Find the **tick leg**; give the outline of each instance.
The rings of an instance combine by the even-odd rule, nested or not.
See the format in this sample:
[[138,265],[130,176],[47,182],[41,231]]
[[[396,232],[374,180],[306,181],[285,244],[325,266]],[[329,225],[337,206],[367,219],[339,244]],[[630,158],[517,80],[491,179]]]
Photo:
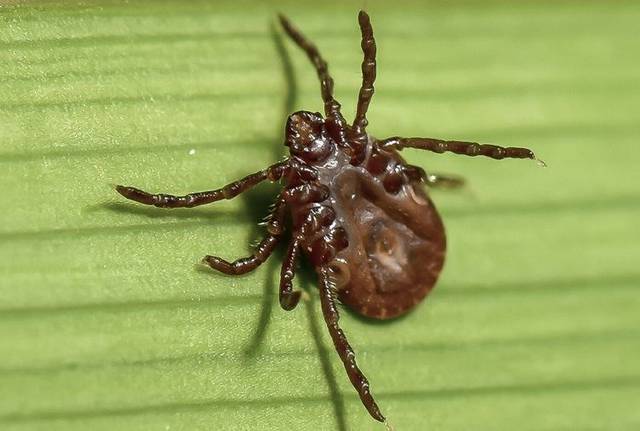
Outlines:
[[286,200],[288,202],[292,204],[304,204],[314,202],[320,202],[328,198],[330,194],[329,188],[321,184],[304,184],[288,189],[283,192],[283,196]]
[[172,208],[193,207],[214,202],[224,199],[230,199],[251,188],[264,180],[276,181],[281,178],[287,167],[287,160],[273,165],[263,170],[247,176],[239,180],[229,184],[219,189],[208,191],[192,193],[182,196],[177,196],[166,194],[151,194],[133,187],[128,187],[120,185],[116,186],[116,191],[126,198],[147,205],[153,205],[160,208]]
[[292,288],[292,281],[295,275],[295,269],[296,261],[298,256],[300,241],[298,238],[294,238],[289,244],[282,266],[281,271],[279,298],[280,305],[283,309],[288,311],[294,309],[297,305],[299,301],[301,293],[300,291],[294,291]]
[[306,54],[316,69],[321,85],[321,93],[324,103],[326,116],[340,116],[340,104],[333,98],[333,92],[334,82],[328,71],[328,67],[327,62],[323,59],[316,46],[310,41],[283,15],[279,15],[280,22],[285,31],[291,38]]
[[435,173],[433,174],[427,174],[426,183],[430,186],[439,188],[450,189],[455,189],[460,188],[465,186],[466,181],[463,177],[452,175],[446,175]]
[[228,275],[241,275],[249,272],[255,269],[266,260],[271,255],[279,240],[278,236],[268,234],[259,244],[252,255],[248,257],[238,259],[231,263],[223,259],[216,256],[212,256],[208,255],[203,258],[202,263],[206,264],[212,268]]
[[319,272],[321,306],[324,318],[336,350],[342,360],[348,376],[352,384],[358,393],[362,402],[372,417],[380,422],[384,422],[385,420],[370,391],[370,386],[368,381],[356,364],[355,354],[339,324],[339,313],[336,305],[334,288],[329,281],[329,271],[326,267],[322,267]]
[[404,165],[403,170],[406,176],[412,181],[422,181],[432,187],[446,188],[450,189],[463,187],[465,184],[465,179],[459,176],[438,174],[436,173],[428,174],[420,167],[412,165]]
[[384,149],[392,149],[401,150],[405,148],[414,148],[432,151],[437,153],[452,152],[458,154],[470,156],[486,156],[494,159],[515,158],[522,158],[538,160],[532,150],[526,148],[512,147],[503,147],[487,144],[480,144],[475,142],[449,141],[431,138],[407,138],[393,137],[381,141],[380,144]]
[[374,93],[374,83],[376,76],[376,45],[369,16],[366,12],[360,10],[358,18],[362,36],[361,46],[364,56],[361,67],[362,71],[362,84],[359,93],[356,115],[352,126],[359,132],[364,132],[368,123],[366,116],[369,104]]
[[231,263],[219,257],[207,255],[203,258],[202,263],[206,264],[214,269],[229,275],[242,275],[255,269],[264,262],[265,262],[272,253],[280,239],[283,230],[286,206],[286,202],[282,196],[279,196],[277,203],[271,212],[270,218],[267,224],[269,234],[260,242],[255,251],[251,256],[238,259]]
[[283,233],[286,214],[287,204],[287,200],[285,200],[284,192],[279,195],[276,203],[270,213],[266,223],[267,229],[270,234],[277,236]]

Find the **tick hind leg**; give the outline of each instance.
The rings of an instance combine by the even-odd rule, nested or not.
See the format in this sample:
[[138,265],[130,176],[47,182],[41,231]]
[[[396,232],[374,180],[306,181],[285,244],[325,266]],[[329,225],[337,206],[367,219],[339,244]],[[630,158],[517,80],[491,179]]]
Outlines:
[[333,94],[334,82],[328,71],[328,65],[319,52],[316,46],[309,40],[283,15],[279,15],[280,22],[284,30],[299,47],[305,52],[315,68],[321,84],[321,93],[325,108],[325,115],[330,116],[340,116],[340,104],[334,99]]
[[203,258],[202,263],[227,275],[240,275],[245,274],[255,269],[267,260],[274,250],[280,239],[283,230],[286,206],[286,202],[283,197],[279,197],[277,202],[271,213],[267,226],[269,233],[258,245],[252,255],[238,259],[233,262],[229,262],[219,257],[207,255]]
[[412,165],[403,165],[403,171],[411,181],[421,181],[432,187],[450,189],[460,188],[465,186],[466,182],[464,178],[460,176],[435,173],[427,173],[420,167]]
[[385,422],[385,418],[382,414],[370,391],[370,386],[367,379],[358,367],[355,358],[355,354],[339,324],[339,313],[337,308],[334,289],[329,280],[329,270],[326,268],[321,268],[319,272],[319,290],[323,315],[327,327],[335,348],[343,363],[348,376],[352,384],[356,390],[362,402],[372,417],[381,422]]
[[147,205],[152,205],[161,208],[185,208],[194,207],[218,201],[224,199],[231,199],[265,180],[276,181],[282,177],[287,166],[287,162],[282,162],[273,165],[263,170],[247,176],[237,181],[231,183],[219,189],[208,191],[193,193],[181,196],[177,196],[168,194],[152,194],[133,187],[123,186],[120,185],[116,186],[116,191],[126,198]]

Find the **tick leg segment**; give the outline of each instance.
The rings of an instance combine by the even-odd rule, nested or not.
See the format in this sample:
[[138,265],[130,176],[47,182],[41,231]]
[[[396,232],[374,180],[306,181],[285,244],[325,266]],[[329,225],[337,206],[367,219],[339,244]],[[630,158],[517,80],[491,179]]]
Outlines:
[[265,180],[276,181],[282,177],[287,167],[287,160],[273,165],[263,170],[247,176],[239,180],[229,184],[219,189],[208,191],[193,193],[182,196],[177,196],[166,194],[152,194],[133,187],[128,187],[120,185],[116,186],[116,191],[126,198],[147,205],[152,205],[161,208],[174,208],[193,207],[210,203],[224,199],[231,199]]
[[290,189],[288,189],[283,192],[283,196],[286,200],[288,202],[292,204],[304,204],[314,202],[320,202],[328,198],[330,194],[328,187],[321,184],[312,184],[303,184]]
[[322,267],[319,271],[320,296],[323,315],[335,348],[343,363],[350,381],[358,393],[362,402],[372,417],[380,422],[384,422],[385,418],[380,411],[370,391],[370,386],[368,381],[356,364],[355,354],[339,324],[339,313],[336,304],[335,297],[335,293],[329,281],[329,271],[326,267]]
[[271,211],[266,223],[267,231],[272,235],[277,236],[283,233],[285,226],[284,227],[287,206],[287,202],[284,196],[284,193],[281,193],[278,197],[277,201],[274,207]]
[[328,71],[328,67],[327,62],[323,59],[316,46],[310,41],[283,15],[279,15],[279,19],[284,30],[299,47],[304,50],[310,60],[316,69],[321,85],[321,93],[324,103],[326,116],[340,116],[340,104],[334,99],[333,94],[334,82]]
[[392,137],[381,141],[380,144],[385,149],[392,149],[401,150],[405,148],[414,148],[432,151],[437,153],[452,152],[458,154],[470,156],[486,156],[494,159],[515,158],[523,158],[537,160],[535,155],[531,149],[515,147],[503,147],[487,144],[480,144],[475,142],[449,141],[431,138],[408,138]]
[[366,12],[360,10],[358,18],[362,36],[361,46],[364,56],[361,67],[362,71],[362,83],[359,94],[356,115],[352,126],[359,132],[364,132],[368,123],[366,116],[369,104],[374,93],[374,84],[376,76],[376,45],[369,16]]
[[455,189],[460,188],[465,186],[466,181],[463,177],[452,175],[446,175],[435,173],[433,174],[427,174],[426,183],[430,186],[439,188],[450,189]]
[[270,219],[267,224],[268,235],[260,242],[251,256],[238,259],[231,263],[219,257],[207,255],[203,258],[202,263],[206,264],[212,268],[228,275],[242,275],[255,269],[267,260],[274,250],[284,229],[284,224],[286,205],[286,201],[279,195],[276,205],[271,212]]
[[432,187],[448,188],[450,189],[462,187],[465,185],[465,179],[461,177],[453,175],[433,174],[428,174],[420,167],[412,165],[404,165],[403,170],[406,176],[412,181],[422,181]]
[[283,309],[289,311],[295,308],[300,300],[301,292],[296,290],[295,292],[292,287],[292,281],[295,275],[297,257],[298,257],[300,242],[299,238],[295,238],[290,241],[282,266],[280,283],[279,298],[280,305]]
[[202,263],[206,264],[212,268],[228,275],[241,275],[249,272],[255,269],[264,262],[265,262],[272,253],[280,239],[279,237],[269,234],[261,241],[252,255],[248,257],[238,259],[230,263],[223,259],[216,256],[212,256],[208,255],[203,258]]

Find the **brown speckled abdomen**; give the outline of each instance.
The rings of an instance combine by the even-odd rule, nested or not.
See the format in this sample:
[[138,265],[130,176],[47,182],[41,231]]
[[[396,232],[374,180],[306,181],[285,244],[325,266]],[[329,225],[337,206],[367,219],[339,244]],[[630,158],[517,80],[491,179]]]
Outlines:
[[374,178],[365,170],[353,168],[338,175],[334,180],[334,208],[342,225],[347,231],[349,244],[347,248],[339,252],[331,266],[334,270],[339,299],[353,310],[368,317],[379,319],[390,319],[406,313],[422,300],[434,286],[444,263],[446,240],[442,222],[433,204],[426,194],[421,183],[405,184],[399,194],[393,195],[385,190],[380,179]]

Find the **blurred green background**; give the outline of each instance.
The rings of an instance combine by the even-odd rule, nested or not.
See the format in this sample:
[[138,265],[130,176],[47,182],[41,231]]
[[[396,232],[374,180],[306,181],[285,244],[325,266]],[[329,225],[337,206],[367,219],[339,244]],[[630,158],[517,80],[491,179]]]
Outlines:
[[[292,109],[321,109],[317,80],[305,57],[286,40],[295,76],[287,72],[286,56],[272,28],[276,11],[283,11],[317,43],[328,60],[346,116],[353,117],[361,60],[356,14],[363,2],[138,2],[103,1],[16,4],[0,6],[0,314],[0,429],[5,430],[245,430],[250,429],[383,430],[362,408],[325,333],[311,276],[296,279],[313,298],[290,313],[277,307],[278,255],[250,276],[233,279],[193,267],[205,253],[237,258],[262,234],[257,226],[278,188],[263,185],[245,197],[196,210],[166,211],[124,203],[111,189],[113,182],[178,193],[216,187],[280,159],[284,117]],[[406,151],[406,158],[430,171],[463,174],[471,185],[464,191],[431,193],[448,229],[449,251],[445,272],[429,299],[406,318],[383,324],[365,321],[344,310],[342,322],[382,408],[397,430],[635,430],[640,428],[640,228],[640,117],[639,2],[368,2],[379,51],[377,91],[370,110],[370,132],[376,136],[405,135],[466,139],[532,148],[550,166],[544,169],[529,161],[497,161]]]

